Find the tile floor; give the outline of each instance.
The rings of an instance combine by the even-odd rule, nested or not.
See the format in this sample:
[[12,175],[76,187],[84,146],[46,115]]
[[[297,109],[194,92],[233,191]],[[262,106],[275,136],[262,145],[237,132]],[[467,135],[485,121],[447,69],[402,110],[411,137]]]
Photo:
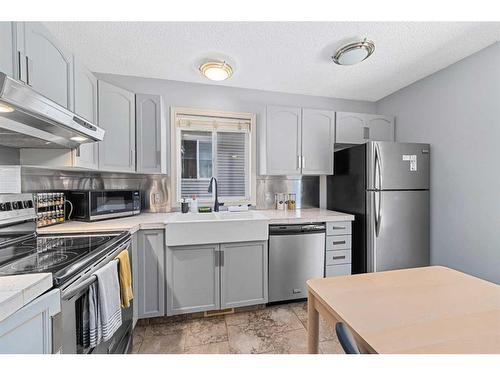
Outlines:
[[[134,342],[133,353],[212,354],[228,354],[232,353],[251,354],[296,354],[307,353],[307,302],[299,302],[268,307],[263,309],[210,318],[193,318],[181,317],[169,318],[162,322],[156,321],[149,325],[138,324],[134,331]],[[328,326],[326,322],[320,320],[320,352],[327,354],[339,354],[344,352],[338,341],[333,327]]]

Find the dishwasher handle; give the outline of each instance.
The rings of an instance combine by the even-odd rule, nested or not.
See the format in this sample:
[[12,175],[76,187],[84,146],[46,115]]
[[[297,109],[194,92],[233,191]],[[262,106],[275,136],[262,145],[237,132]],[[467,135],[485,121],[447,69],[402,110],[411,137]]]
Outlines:
[[269,234],[272,235],[299,234],[318,233],[322,233],[326,232],[326,225],[323,223],[314,223],[312,224],[306,224],[284,225],[271,225],[269,228]]

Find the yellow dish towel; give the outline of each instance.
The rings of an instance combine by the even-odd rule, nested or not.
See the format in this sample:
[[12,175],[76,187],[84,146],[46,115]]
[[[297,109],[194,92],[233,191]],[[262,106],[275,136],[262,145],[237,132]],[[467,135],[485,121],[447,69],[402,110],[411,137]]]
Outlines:
[[119,279],[121,300],[122,308],[126,308],[130,307],[130,302],[133,298],[132,281],[132,276],[129,258],[128,250],[124,250],[114,258],[119,260],[118,268],[118,273]]

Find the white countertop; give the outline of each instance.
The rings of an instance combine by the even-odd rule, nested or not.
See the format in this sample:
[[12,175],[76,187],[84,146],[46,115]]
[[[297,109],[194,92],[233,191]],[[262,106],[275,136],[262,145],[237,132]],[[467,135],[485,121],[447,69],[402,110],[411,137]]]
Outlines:
[[6,276],[0,277],[0,322],[48,290],[52,288],[52,273],[36,273],[38,274],[33,274]]
[[[194,217],[205,214],[182,214],[178,212],[170,213],[143,213],[139,215],[130,217],[116,219],[104,220],[90,223],[86,222],[72,221],[43,228],[38,229],[38,233],[67,233],[121,231],[127,230],[133,232],[142,229],[162,229],[170,223],[181,221],[185,222],[188,221],[198,222]],[[257,213],[259,220],[268,220],[269,224],[299,224],[317,222],[348,221],[354,220],[354,216],[349,214],[323,209],[314,208],[290,211],[266,210],[254,210],[249,212]]]

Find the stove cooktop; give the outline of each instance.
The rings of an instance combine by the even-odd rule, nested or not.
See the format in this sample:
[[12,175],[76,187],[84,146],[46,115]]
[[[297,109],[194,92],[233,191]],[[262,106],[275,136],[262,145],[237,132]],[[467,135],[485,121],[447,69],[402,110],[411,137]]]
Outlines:
[[62,270],[82,258],[90,254],[111,240],[116,234],[110,235],[61,236],[45,236],[35,237],[4,248],[0,248],[0,276],[41,272],[48,272],[55,273]]

